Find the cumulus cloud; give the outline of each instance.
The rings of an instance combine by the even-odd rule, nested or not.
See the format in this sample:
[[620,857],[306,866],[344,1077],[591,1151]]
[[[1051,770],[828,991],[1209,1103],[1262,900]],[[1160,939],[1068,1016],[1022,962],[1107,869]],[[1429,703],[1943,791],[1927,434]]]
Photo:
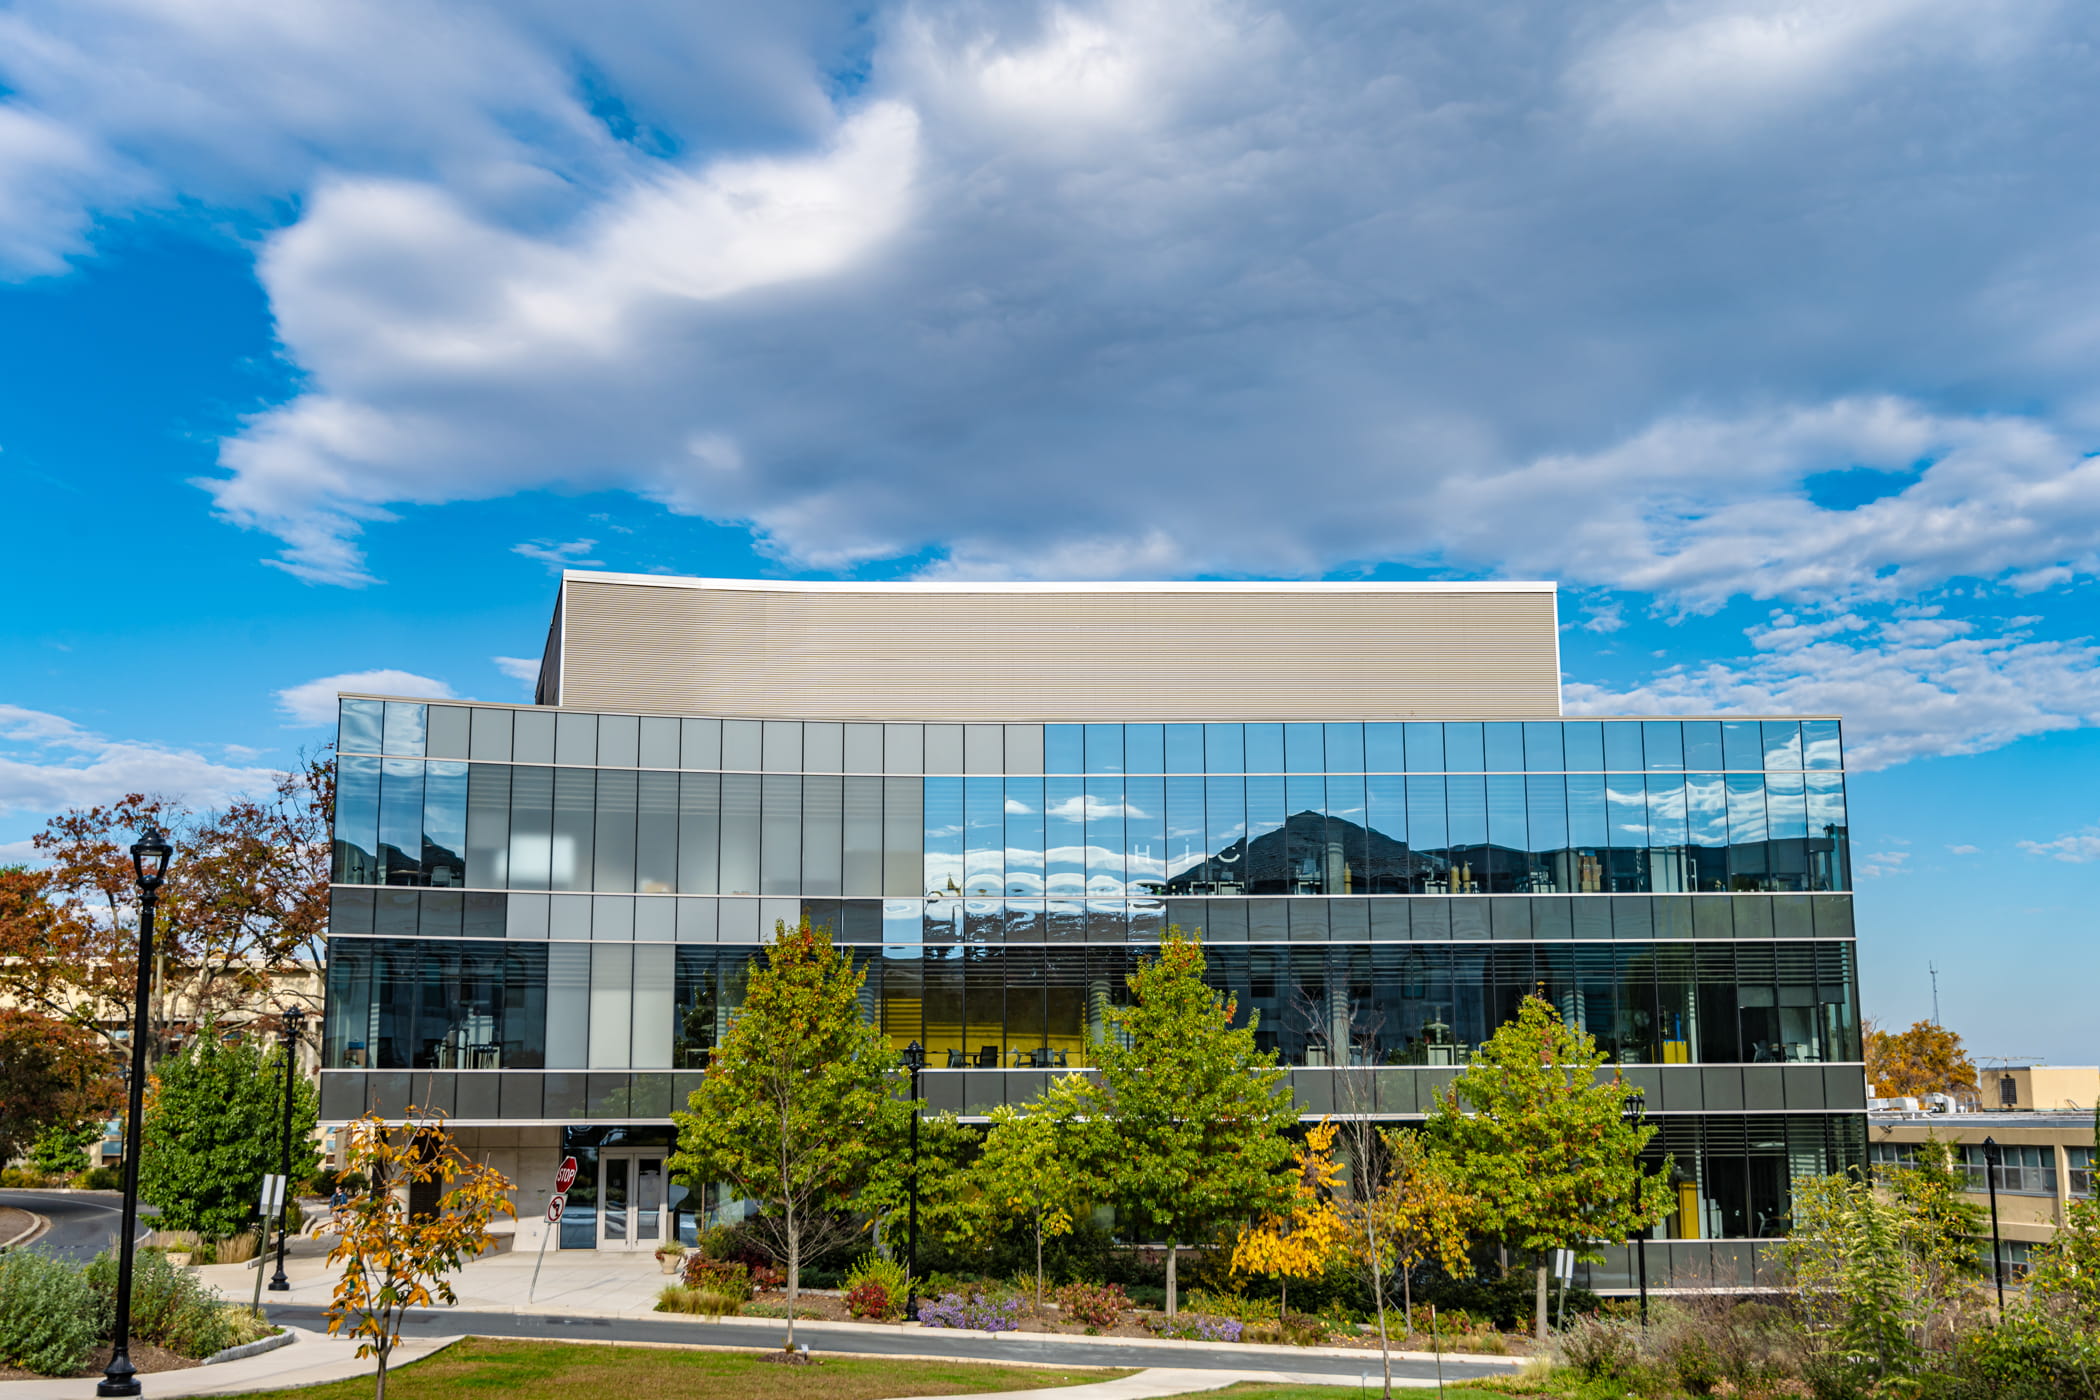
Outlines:
[[84,728],[65,716],[0,704],[0,815],[47,813],[111,802],[133,792],[168,796],[202,806],[216,805],[271,789],[278,774],[273,768],[218,763],[195,751],[107,737]]
[[438,699],[453,698],[454,692],[446,682],[396,669],[379,669],[317,678],[275,692],[280,710],[290,725],[303,727],[332,726],[338,719],[338,696],[340,692],[409,696]]
[[2019,628],[1987,629],[1974,622],[1942,616],[1936,609],[1912,609],[1906,614],[1871,621],[1851,612],[1807,621],[1782,612],[1748,633],[1754,652],[1744,658],[1668,668],[1642,684],[1622,691],[1579,682],[1563,687],[1569,714],[1707,713],[1840,714],[1846,719],[1846,766],[1863,772],[1919,757],[1983,752],[2028,735],[2100,723],[2100,645],[2035,638]]
[[552,573],[558,574],[565,569],[595,566],[601,564],[601,560],[588,557],[598,541],[593,539],[579,539],[565,542],[533,541],[513,545],[513,553],[544,563]]
[[2082,831],[2065,835],[2049,841],[2041,842],[2022,840],[2019,845],[2031,854],[2046,856],[2062,862],[2082,864],[2100,860],[2100,827],[2091,827]]
[[541,659],[503,656],[497,656],[490,658],[498,670],[507,677],[530,687],[537,685],[541,667]]

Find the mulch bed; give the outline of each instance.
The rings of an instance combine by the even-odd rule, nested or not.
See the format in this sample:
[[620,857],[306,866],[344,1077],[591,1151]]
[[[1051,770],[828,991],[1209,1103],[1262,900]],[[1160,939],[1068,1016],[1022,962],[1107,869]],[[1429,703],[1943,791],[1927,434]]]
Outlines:
[[[197,1367],[202,1363],[152,1345],[134,1342],[130,1350],[130,1358],[135,1369],[139,1374],[173,1371]],[[104,1344],[91,1352],[86,1367],[72,1374],[79,1377],[101,1377],[110,1359],[111,1348]],[[0,1366],[0,1381],[48,1379],[27,1371]]]

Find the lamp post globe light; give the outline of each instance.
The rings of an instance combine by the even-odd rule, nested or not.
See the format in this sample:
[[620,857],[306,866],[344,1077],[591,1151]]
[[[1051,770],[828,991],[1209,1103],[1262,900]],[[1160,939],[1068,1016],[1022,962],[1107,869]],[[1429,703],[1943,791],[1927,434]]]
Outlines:
[[118,1275],[111,1358],[95,1391],[99,1397],[136,1396],[143,1394],[129,1351],[139,1166],[143,1143],[142,1117],[148,1031],[147,1021],[156,898],[173,855],[173,845],[151,820],[130,849],[140,901],[126,1126]]
[[[1629,1245],[1635,1261],[1639,1287],[1641,1324],[1645,1329],[1649,1320],[1649,1301],[1645,1251],[1646,1231],[1629,1236]],[[1644,1126],[1646,1113],[1644,1091],[1637,1089],[1628,1098],[1623,1110],[1626,1121],[1637,1131]],[[1634,1186],[1634,1208],[1639,1210],[1643,1179],[1636,1164],[1637,1177]]]
[[907,1289],[906,1318],[915,1320],[917,1316],[917,1287],[918,1274],[916,1253],[919,1175],[918,1141],[919,1137],[919,1076],[926,1063],[925,1051],[919,1041],[913,1040],[902,1054],[902,1060],[910,1075],[909,1095],[911,1099],[909,1200],[907,1236]]
[[294,1004],[283,1011],[283,1044],[285,1064],[282,1117],[280,1174],[285,1178],[284,1196],[279,1205],[275,1272],[268,1286],[270,1291],[289,1291],[291,1286],[285,1270],[286,1250],[285,1230],[290,1206],[289,1177],[290,1170],[295,1066],[300,1044],[300,1032],[306,1012],[299,1005]]

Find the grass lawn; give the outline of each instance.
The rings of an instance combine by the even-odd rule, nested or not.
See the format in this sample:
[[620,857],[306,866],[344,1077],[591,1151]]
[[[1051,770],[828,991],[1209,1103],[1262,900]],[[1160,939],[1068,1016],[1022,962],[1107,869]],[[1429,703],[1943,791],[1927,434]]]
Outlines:
[[[878,1400],[882,1397],[1019,1390],[1095,1382],[1127,1375],[1130,1371],[1019,1367],[982,1363],[823,1357],[820,1366],[788,1366],[760,1362],[755,1353],[476,1338],[467,1338],[431,1358],[388,1372],[388,1400],[577,1400],[581,1397],[660,1395],[743,1400]],[[250,1400],[358,1400],[374,1393],[370,1375],[325,1385],[258,1393]]]

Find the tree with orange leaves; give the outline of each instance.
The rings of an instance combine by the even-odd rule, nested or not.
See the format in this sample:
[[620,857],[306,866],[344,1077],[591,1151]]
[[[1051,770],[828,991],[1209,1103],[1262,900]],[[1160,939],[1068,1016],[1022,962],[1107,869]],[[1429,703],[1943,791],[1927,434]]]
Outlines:
[[1978,1093],[1977,1071],[1968,1056],[1959,1034],[1922,1019],[1903,1032],[1888,1032],[1868,1023],[1865,1039],[1866,1075],[1877,1097],[1912,1097],[1935,1093],[1948,1093],[1973,1099]]
[[1257,1222],[1243,1229],[1235,1243],[1230,1262],[1231,1272],[1259,1274],[1277,1278],[1282,1286],[1278,1312],[1287,1311],[1288,1280],[1320,1276],[1341,1249],[1347,1229],[1333,1198],[1340,1172],[1332,1153],[1338,1127],[1324,1118],[1293,1151],[1294,1168],[1289,1199],[1280,1211],[1263,1215]]

